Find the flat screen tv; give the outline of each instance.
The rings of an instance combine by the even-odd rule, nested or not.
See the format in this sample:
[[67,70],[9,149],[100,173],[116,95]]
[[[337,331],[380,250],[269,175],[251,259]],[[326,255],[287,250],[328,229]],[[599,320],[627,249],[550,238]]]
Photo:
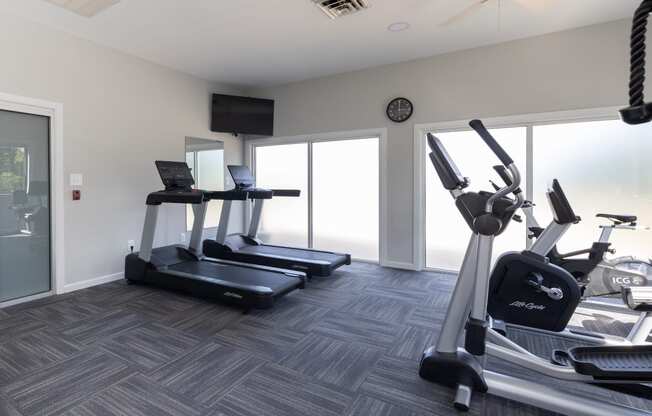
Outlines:
[[274,101],[272,100],[218,94],[214,94],[212,101],[212,113],[211,130],[215,132],[221,132],[241,134],[273,136],[274,132]]

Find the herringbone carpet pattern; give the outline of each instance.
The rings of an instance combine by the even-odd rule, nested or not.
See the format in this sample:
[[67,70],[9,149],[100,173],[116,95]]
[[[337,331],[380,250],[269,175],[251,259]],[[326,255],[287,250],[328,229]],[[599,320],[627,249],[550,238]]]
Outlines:
[[[233,416],[339,415],[354,416],[424,416],[457,414],[450,405],[453,391],[421,380],[416,373],[421,352],[436,339],[454,282],[454,276],[383,269],[374,265],[357,263],[326,279],[315,279],[304,289],[281,299],[274,309],[243,314],[238,310],[160,290],[118,282],[0,310],[0,415],[26,415]],[[495,398],[476,395],[471,415],[548,415],[537,409]],[[553,342],[518,333],[519,342],[540,345],[543,354]],[[652,409],[652,403],[637,401],[636,405]],[[627,400],[613,393],[612,400]]]

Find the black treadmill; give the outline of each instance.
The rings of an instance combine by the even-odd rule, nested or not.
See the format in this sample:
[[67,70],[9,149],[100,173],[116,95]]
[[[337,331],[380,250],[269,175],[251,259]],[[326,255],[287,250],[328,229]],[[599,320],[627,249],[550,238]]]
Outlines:
[[[250,309],[263,309],[272,307],[275,299],[294,290],[305,286],[306,273],[227,261],[208,260],[202,255],[200,247],[208,200],[219,199],[228,202],[235,200],[247,200],[247,194],[239,192],[209,192],[191,189],[194,181],[186,162],[175,162],[157,161],[156,165],[166,190],[149,194],[146,201],[147,209],[140,251],[127,255],[125,263],[125,277],[128,282],[149,284],[223,302]],[[176,245],[153,248],[154,239],[159,208],[162,203],[191,204],[195,215],[189,246]]]
[[309,278],[313,276],[330,276],[338,267],[351,264],[351,256],[347,254],[316,250],[264,244],[257,236],[264,201],[277,197],[300,197],[300,190],[272,190],[255,187],[255,179],[250,170],[245,166],[231,165],[228,168],[236,186],[231,192],[239,194],[237,199],[250,199],[254,201],[253,211],[249,229],[247,234],[234,234],[228,235],[227,231],[232,200],[226,200],[223,205],[216,240],[205,240],[203,244],[203,252],[209,257],[267,266],[296,270],[306,272]]

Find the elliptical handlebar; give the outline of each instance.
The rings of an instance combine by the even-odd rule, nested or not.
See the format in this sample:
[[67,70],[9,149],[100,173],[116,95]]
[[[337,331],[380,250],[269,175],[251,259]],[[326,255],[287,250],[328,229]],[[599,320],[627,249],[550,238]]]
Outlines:
[[481,120],[475,119],[469,122],[469,124],[472,129],[481,137],[492,151],[499,159],[505,167],[510,167],[508,166],[514,163],[512,159],[498,143],[484,125]]
[[[496,172],[501,178],[505,184],[509,185],[513,182],[512,179],[507,170],[503,165],[497,165],[492,168],[496,171]],[[520,187],[514,191],[514,195],[521,193],[522,191]]]
[[470,127],[480,136],[509,172],[511,183],[506,183],[506,187],[500,189],[488,199],[485,208],[485,212],[490,214],[493,210],[493,205],[496,200],[505,197],[511,193],[516,197],[515,201],[510,208],[516,209],[522,205],[524,201],[524,196],[520,190],[521,176],[519,171],[513,160],[505,150],[500,145],[486,128],[480,120],[475,119],[469,123]]

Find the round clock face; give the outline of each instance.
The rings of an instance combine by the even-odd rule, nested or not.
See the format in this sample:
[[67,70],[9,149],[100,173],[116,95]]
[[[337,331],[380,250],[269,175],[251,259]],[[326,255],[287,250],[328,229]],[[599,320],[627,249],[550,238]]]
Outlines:
[[402,98],[395,98],[388,104],[386,112],[389,119],[395,122],[399,123],[407,121],[412,115],[414,110],[413,104],[408,99],[400,97]]

